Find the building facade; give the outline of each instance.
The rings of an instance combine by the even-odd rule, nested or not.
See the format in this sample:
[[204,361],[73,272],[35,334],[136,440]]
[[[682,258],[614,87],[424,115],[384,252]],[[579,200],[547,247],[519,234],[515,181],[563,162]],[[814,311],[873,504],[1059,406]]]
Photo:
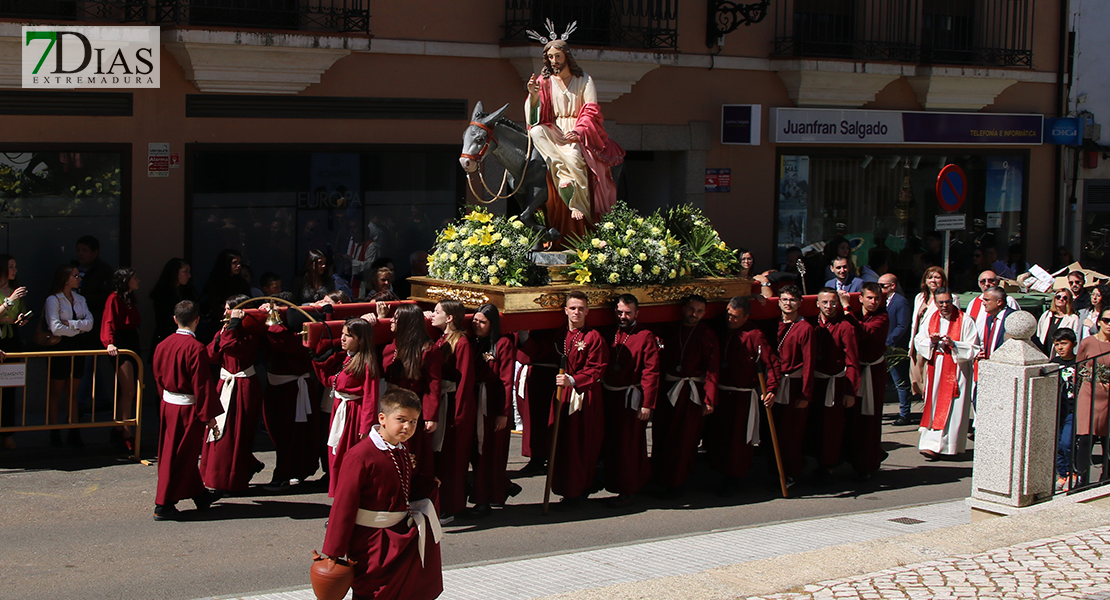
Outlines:
[[[39,303],[53,265],[72,258],[75,239],[89,232],[102,240],[102,257],[112,264],[131,264],[151,284],[168,258],[185,256],[202,288],[217,251],[239,249],[255,275],[274,270],[290,283],[311,247],[327,251],[341,272],[354,249],[372,239],[404,276],[411,256],[429,246],[436,230],[474,199],[458,161],[462,133],[478,100],[490,110],[509,103],[508,116],[523,122],[524,81],[540,70],[540,47],[523,33],[551,18],[559,31],[575,20],[579,28],[570,38],[577,61],[595,80],[608,131],[629,153],[618,187],[620,197],[644,211],[687,201],[704,208],[730,245],[752,249],[760,269],[777,266],[789,246],[808,246],[842,234],[851,240],[861,266],[872,246],[888,247],[905,276],[914,276],[933,258],[937,175],[944,164],[958,164],[966,175],[966,230],[954,232],[953,270],[963,276],[975,268],[973,248],[989,243],[1004,261],[1011,246],[1043,262],[1059,242],[1060,158],[1054,146],[1042,144],[1040,118],[1060,113],[1061,25],[1067,14],[1059,2],[1026,0],[771,0],[736,13],[724,2],[550,2],[542,0],[478,0],[462,3],[349,0],[100,0],[8,3],[0,19],[0,117],[3,127],[0,179],[2,247],[42,273],[21,273]],[[21,24],[155,24],[161,27],[161,84],[159,89],[46,91],[20,88]],[[171,169],[151,173],[149,157],[169,145]],[[786,123],[835,123],[831,135]]]

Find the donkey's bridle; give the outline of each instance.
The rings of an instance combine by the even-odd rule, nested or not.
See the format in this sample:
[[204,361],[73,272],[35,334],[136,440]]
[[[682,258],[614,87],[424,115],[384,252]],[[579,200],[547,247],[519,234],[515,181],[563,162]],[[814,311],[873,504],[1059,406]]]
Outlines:
[[491,141],[496,142],[494,130],[491,126],[475,121],[471,121],[469,126],[476,126],[486,131],[488,135],[486,140],[476,155],[461,152],[460,157],[469,159],[480,163],[489,147]]

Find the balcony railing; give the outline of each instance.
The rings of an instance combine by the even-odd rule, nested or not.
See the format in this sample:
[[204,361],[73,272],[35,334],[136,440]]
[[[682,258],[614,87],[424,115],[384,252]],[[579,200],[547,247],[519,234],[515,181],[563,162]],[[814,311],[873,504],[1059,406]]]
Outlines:
[[1010,67],[1032,67],[1033,20],[1035,0],[778,0],[774,3],[776,15],[774,55],[785,56],[844,58],[863,60],[886,60],[927,64],[947,64]]
[[369,0],[0,0],[0,18],[58,22],[64,21],[102,23],[142,23],[152,25],[173,25],[326,32],[369,33],[370,25]]
[[530,29],[546,34],[545,20],[550,18],[561,35],[568,24],[577,21],[577,28],[568,41],[575,45],[652,49],[677,49],[677,0],[506,0],[505,42],[531,41],[524,32]]

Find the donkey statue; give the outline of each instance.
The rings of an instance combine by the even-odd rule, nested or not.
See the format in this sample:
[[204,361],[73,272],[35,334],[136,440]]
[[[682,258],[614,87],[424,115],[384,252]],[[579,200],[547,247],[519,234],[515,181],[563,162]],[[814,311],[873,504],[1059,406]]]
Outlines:
[[[484,113],[482,102],[478,101],[475,107],[470,124],[463,133],[463,143],[459,161],[469,179],[476,173],[481,177],[482,163],[488,154],[494,156],[506,171],[505,190],[497,190],[497,196],[509,192],[508,197],[513,197],[523,209],[519,217],[524,224],[536,231],[543,231],[547,240],[554,241],[560,237],[560,231],[554,227],[546,228],[535,219],[535,211],[543,209],[548,199],[547,177],[549,173],[544,159],[535,147],[526,155],[530,147],[528,133],[520,126],[503,116],[510,104],[505,105],[491,114]],[[481,194],[481,189],[476,187],[475,192]]]

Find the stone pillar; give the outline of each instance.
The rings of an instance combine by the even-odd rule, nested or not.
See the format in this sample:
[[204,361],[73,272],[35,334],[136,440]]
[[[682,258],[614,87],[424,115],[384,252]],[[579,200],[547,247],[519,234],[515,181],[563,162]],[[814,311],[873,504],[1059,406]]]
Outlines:
[[1006,318],[1006,331],[1009,338],[989,359],[979,364],[972,495],[969,502],[974,510],[1005,515],[1050,498],[1053,492],[1053,475],[1056,429],[1057,377],[1041,375],[1050,361],[1029,341],[1036,329],[1036,321],[1030,313],[1018,311]]

